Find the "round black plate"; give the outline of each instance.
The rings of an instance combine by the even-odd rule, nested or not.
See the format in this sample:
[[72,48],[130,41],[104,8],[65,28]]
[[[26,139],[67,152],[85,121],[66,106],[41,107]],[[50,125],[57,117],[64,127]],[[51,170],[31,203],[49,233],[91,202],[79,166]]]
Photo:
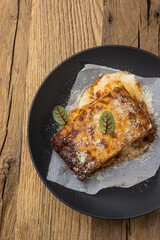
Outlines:
[[67,98],[74,83],[78,71],[84,67],[84,63],[97,64],[119,69],[123,71],[128,71],[137,75],[147,77],[160,77],[160,59],[152,54],[136,48],[124,46],[100,46],[83,51],[72,56],[59,65],[49,74],[40,87],[33,101],[30,112],[28,123],[28,144],[32,160],[37,171],[42,180],[52,193],[70,207],[82,213],[95,217],[107,219],[123,219],[136,217],[152,211],[160,207],[160,169],[154,177],[131,188],[113,188],[103,189],[95,195],[90,195],[72,190],[66,188],[55,183],[48,181],[46,178],[51,155],[50,139],[54,132],[52,112],[53,108],[56,104],[67,104]]

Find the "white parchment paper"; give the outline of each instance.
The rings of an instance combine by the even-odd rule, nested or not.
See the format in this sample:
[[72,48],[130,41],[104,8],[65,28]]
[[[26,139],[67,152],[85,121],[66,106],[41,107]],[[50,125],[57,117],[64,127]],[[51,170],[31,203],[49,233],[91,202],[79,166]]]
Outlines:
[[[159,167],[160,163],[160,106],[160,78],[144,78],[137,76],[135,76],[145,91],[147,90],[152,96],[152,103],[154,111],[152,112],[154,120],[156,124],[157,128],[157,134],[155,139],[148,151],[140,156],[134,159],[127,162],[121,163],[94,174],[90,179],[84,182],[80,182],[76,177],[72,171],[68,169],[66,165],[56,152],[53,151],[48,171],[47,179],[62,185],[68,188],[83,192],[90,194],[96,194],[100,189],[116,186],[128,188],[151,177],[155,175]],[[120,71],[115,69],[110,68],[96,65],[87,64],[78,74],[74,85],[71,91],[70,97],[66,108],[68,112],[77,107],[84,90],[91,86],[100,75],[105,74],[109,72],[113,72]]]

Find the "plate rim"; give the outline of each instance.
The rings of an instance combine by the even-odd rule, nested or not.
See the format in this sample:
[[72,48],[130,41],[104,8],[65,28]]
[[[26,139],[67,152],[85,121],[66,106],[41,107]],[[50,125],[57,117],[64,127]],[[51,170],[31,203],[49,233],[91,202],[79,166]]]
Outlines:
[[[135,50],[149,55],[155,58],[159,61],[160,61],[160,57],[148,51],[138,48],[126,45],[116,45],[112,44],[110,45],[101,45],[94,47],[89,48],[79,51],[65,59],[57,65],[53,69],[44,79],[38,88],[33,98],[31,103],[29,112],[28,116],[27,125],[27,140],[30,157],[38,175],[42,181],[43,183],[53,195],[66,205],[72,209],[78,212],[88,216],[100,219],[111,220],[124,220],[137,218],[148,214],[155,211],[160,208],[160,202],[159,205],[157,207],[149,210],[137,215],[132,215],[129,217],[120,217],[122,218],[116,217],[106,217],[100,216],[90,213],[86,212],[75,207],[68,203],[56,194],[47,183],[46,180],[48,181],[48,180],[43,178],[41,175],[35,162],[31,151],[31,147],[29,137],[29,130],[30,120],[32,112],[33,106],[38,95],[41,89],[47,80],[52,74],[52,73],[62,65],[69,60],[82,53],[83,53],[97,49],[102,48],[126,48]],[[73,191],[78,192],[80,191],[73,190]]]

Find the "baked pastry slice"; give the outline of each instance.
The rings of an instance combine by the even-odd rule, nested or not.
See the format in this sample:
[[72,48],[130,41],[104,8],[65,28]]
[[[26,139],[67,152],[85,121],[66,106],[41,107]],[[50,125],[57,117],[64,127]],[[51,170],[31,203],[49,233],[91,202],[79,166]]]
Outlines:
[[[154,128],[154,125],[150,117],[139,107],[137,103],[130,95],[124,87],[115,87],[106,95],[91,103],[80,108],[78,115],[55,134],[53,136],[51,140],[51,146],[56,151],[69,167],[77,176],[78,179],[82,181],[86,179],[101,168],[107,165],[107,163],[112,162],[111,159],[116,157],[125,148],[132,143],[146,136],[152,132]],[[102,114],[106,110],[110,111],[114,118],[115,126],[114,131],[110,134],[103,134],[101,130],[99,122]]]

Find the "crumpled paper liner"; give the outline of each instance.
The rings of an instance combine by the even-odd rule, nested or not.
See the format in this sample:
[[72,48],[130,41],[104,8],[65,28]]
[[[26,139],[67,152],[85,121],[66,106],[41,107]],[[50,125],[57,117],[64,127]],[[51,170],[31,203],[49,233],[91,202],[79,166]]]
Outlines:
[[[147,152],[132,160],[122,163],[118,164],[115,166],[107,168],[100,172],[95,173],[90,179],[84,182],[80,182],[76,177],[72,171],[68,169],[66,165],[56,152],[53,151],[48,171],[47,179],[51,181],[55,182],[68,188],[83,192],[90,194],[96,194],[100,190],[104,188],[112,187],[117,186],[125,188],[128,188],[138,183],[150,178],[155,175],[159,167],[160,163],[160,117],[160,106],[159,108],[160,100],[160,78],[144,78],[137,76],[135,76],[142,86],[145,92],[149,90],[149,92],[152,96],[152,100],[154,112],[152,114],[157,127],[157,135],[154,141],[151,145]],[[78,74],[75,82],[71,91],[70,97],[66,108],[68,112],[77,107],[81,96],[84,90],[91,86],[99,76],[99,75],[109,73],[107,72],[112,72],[121,71],[114,69],[110,68],[96,65],[87,64]]]

